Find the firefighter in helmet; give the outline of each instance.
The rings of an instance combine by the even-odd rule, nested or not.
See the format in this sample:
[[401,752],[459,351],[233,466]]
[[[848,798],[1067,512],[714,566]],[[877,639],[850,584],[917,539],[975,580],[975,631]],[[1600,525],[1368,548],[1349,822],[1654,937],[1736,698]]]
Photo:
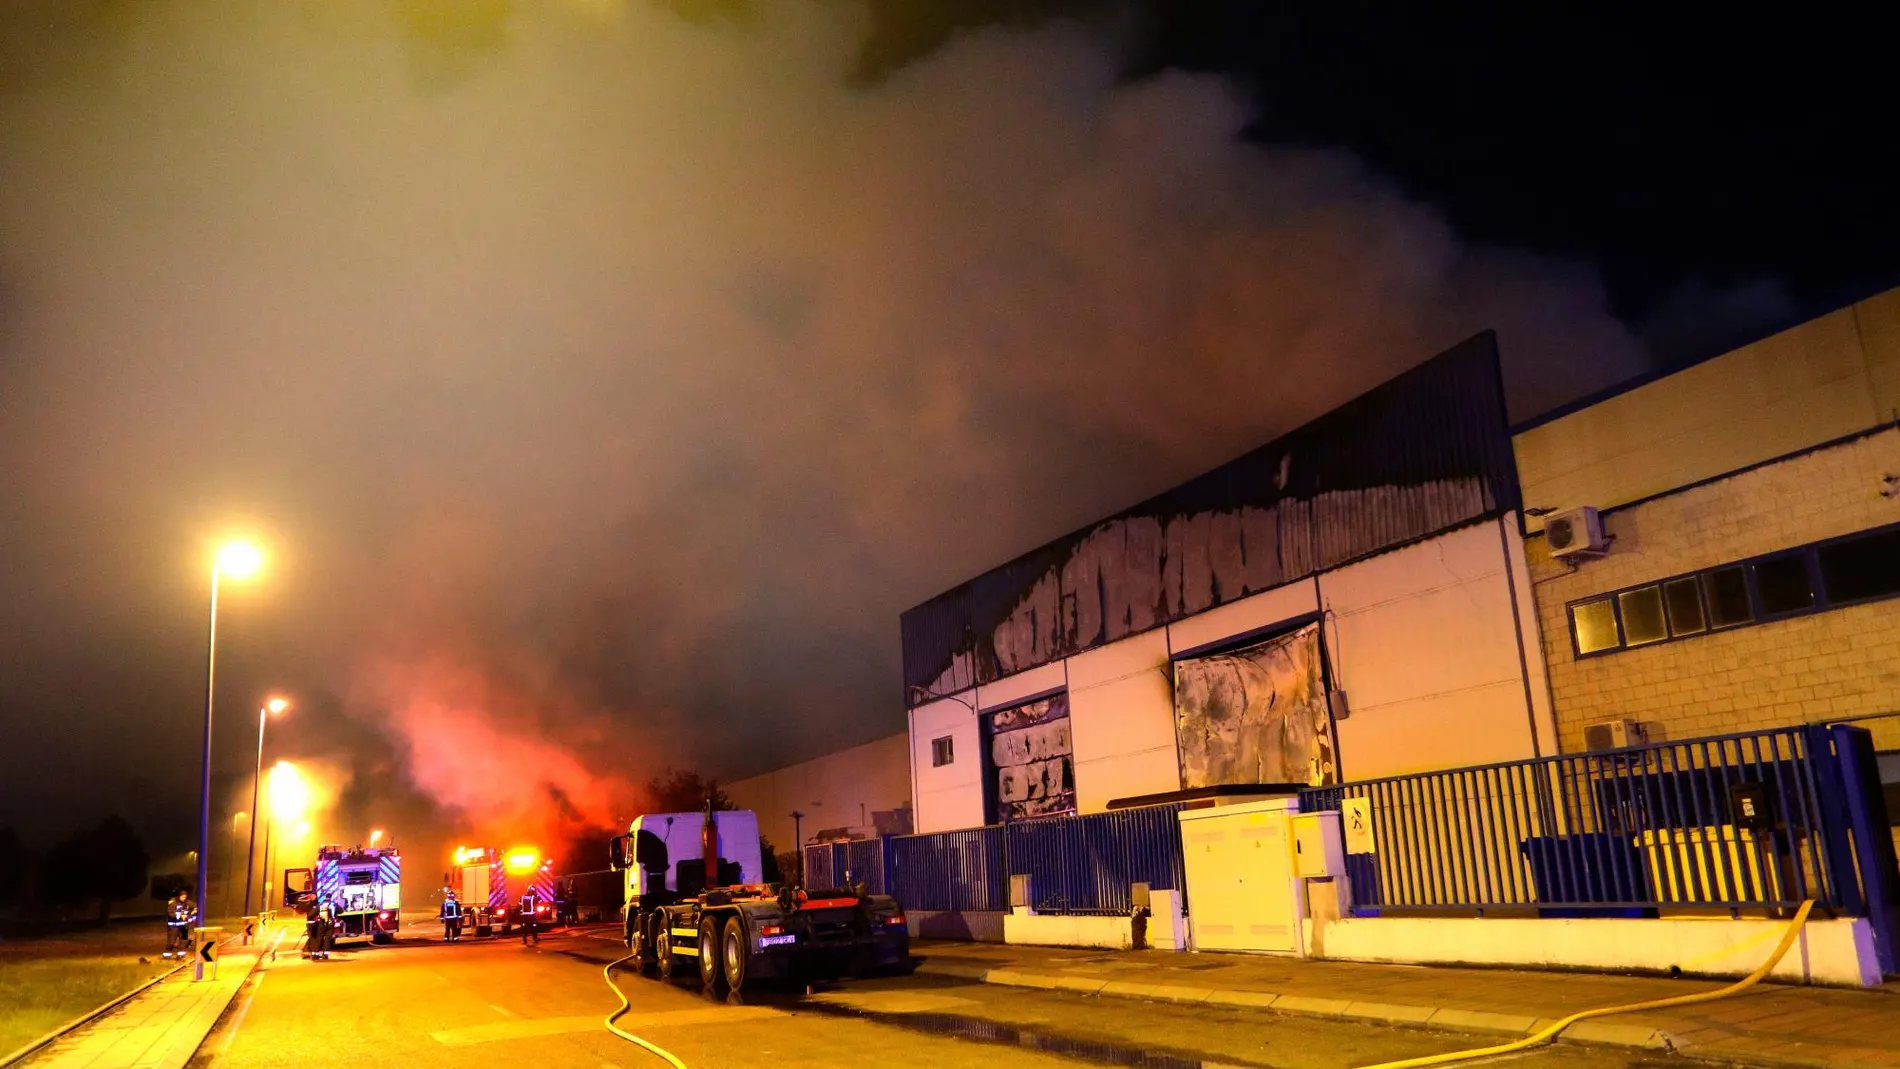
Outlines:
[[539,941],[540,911],[544,904],[538,892],[531,886],[523,895],[519,903],[519,908],[523,946],[531,941],[537,945]]
[[314,940],[310,943],[310,957],[314,960],[328,960],[334,945],[336,918],[335,906],[330,900],[320,899],[312,905],[310,930]]
[[459,941],[463,922],[461,906],[455,892],[451,889],[445,891],[441,909],[441,918],[444,928],[444,942]]
[[183,959],[189,955],[189,931],[197,913],[186,892],[180,889],[168,902],[166,913],[167,943],[162,957],[166,959],[178,958]]

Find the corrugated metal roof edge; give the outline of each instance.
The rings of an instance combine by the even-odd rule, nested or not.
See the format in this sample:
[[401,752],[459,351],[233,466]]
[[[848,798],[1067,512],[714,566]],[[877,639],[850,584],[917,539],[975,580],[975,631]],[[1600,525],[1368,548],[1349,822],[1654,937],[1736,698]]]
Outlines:
[[[1329,573],[1439,538],[1451,533],[1495,521],[1517,510],[1511,508],[1494,507],[1467,519],[1339,562],[1335,564],[1227,602],[1125,634],[1111,641],[1077,652],[1087,652],[1110,644],[1145,635],[1248,598],[1262,596],[1298,584],[1311,582],[1315,576],[1323,577]],[[949,699],[1065,659],[1069,655],[1029,666],[991,680],[978,682],[947,692],[928,692],[916,687],[905,686],[905,707],[908,711],[936,701]]]
[[[970,586],[982,577],[1017,566],[1057,545],[1082,538],[1099,526],[1158,502],[1187,485],[1280,447],[1288,439],[1387,388],[1395,386],[1408,379],[1425,375],[1439,362],[1461,354],[1467,347],[1487,338],[1496,352],[1496,330],[1486,329],[1365,390],[1337,406],[1277,435],[1265,443],[1103,517],[1089,522],[1044,542],[918,603],[900,613],[900,620],[914,612]],[[1507,438],[1513,432],[1508,423],[1501,429]],[[1515,476],[1514,456],[1512,467]]]

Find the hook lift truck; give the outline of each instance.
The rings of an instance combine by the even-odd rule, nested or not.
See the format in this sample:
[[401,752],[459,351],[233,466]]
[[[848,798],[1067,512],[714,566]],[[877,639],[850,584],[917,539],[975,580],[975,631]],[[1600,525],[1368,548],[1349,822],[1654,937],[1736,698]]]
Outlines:
[[822,979],[910,969],[907,919],[899,903],[889,896],[865,893],[863,887],[810,890],[788,884],[763,884],[757,814],[745,810],[713,811],[643,815],[632,820],[627,834],[609,840],[611,868],[625,873],[624,940],[640,973],[675,982],[695,973],[705,990],[737,992],[766,979]]

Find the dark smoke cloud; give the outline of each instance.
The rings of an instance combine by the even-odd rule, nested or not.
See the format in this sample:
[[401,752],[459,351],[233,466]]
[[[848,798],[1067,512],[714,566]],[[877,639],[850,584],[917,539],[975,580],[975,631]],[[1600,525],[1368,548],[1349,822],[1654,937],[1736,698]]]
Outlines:
[[184,798],[192,781],[201,539],[240,516],[277,538],[281,570],[231,608],[232,688],[286,681],[334,696],[340,724],[396,754],[418,787],[469,822],[507,819],[554,784],[574,821],[622,809],[644,776],[670,762],[740,774],[900,729],[896,613],[1031,545],[1237,453],[1484,327],[1499,328],[1519,415],[1639,371],[1639,346],[1608,314],[1591,271],[1520,252],[1473,247],[1344,153],[1241,144],[1245,107],[1221,80],[1176,74],[1118,85],[1112,49],[1075,27],[969,33],[868,85],[851,77],[869,21],[853,4],[763,3],[698,12],[634,2],[194,2],[13,4],[0,44],[0,418],[6,706],[35,765],[46,752],[101,783],[131,763]]

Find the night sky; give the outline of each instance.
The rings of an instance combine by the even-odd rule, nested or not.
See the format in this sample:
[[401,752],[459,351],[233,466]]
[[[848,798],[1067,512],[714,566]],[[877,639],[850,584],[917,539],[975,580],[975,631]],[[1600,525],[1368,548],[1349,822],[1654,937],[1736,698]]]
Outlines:
[[399,0],[258,5],[229,0],[0,0],[0,724],[0,818],[40,842],[114,809],[136,820],[162,855],[190,838],[202,704],[206,546],[240,528],[268,539],[273,568],[223,606],[217,771],[221,813],[244,787],[258,700],[276,688],[299,698],[272,749],[324,771],[337,838],[374,821],[428,834],[625,819],[646,776],[670,763],[738,776],[901,730],[897,613],[1010,556],[1224,460],[1483,328],[1499,330],[1514,418],[1527,419],[1628,378],[1717,353],[1894,283],[1900,218],[1886,137],[1894,97],[1873,37],[1815,7],[1761,26],[1659,22],[1606,9],[1058,2],[837,3]]

